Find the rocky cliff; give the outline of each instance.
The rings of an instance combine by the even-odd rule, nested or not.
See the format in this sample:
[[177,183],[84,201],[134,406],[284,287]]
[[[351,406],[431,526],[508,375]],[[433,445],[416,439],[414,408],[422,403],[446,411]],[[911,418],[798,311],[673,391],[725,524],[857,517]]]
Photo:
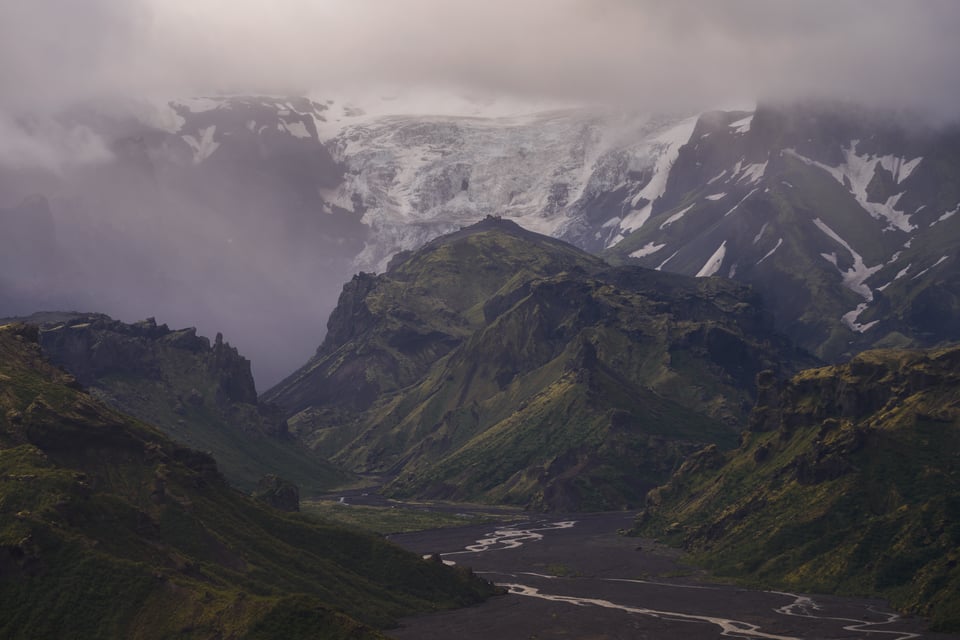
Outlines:
[[955,347],[929,351],[870,351],[859,355],[847,364],[805,371],[783,384],[762,376],[760,399],[738,449],[725,455],[713,448],[689,458],[668,483],[648,494],[646,510],[638,517],[638,532],[662,536],[684,546],[720,575],[801,590],[883,595],[900,607],[930,615],[941,629],[960,629],[960,574],[957,551],[960,547],[960,383],[960,349]]
[[102,315],[65,315],[58,317],[39,314],[32,319],[41,322],[40,343],[52,361],[74,374],[80,383],[113,406],[155,424],[182,443],[213,453],[232,484],[251,491],[263,474],[280,473],[313,492],[345,477],[324,461],[300,448],[288,432],[287,423],[278,407],[258,402],[249,362],[218,334],[212,344],[193,329],[173,330],[150,319],[130,325]]

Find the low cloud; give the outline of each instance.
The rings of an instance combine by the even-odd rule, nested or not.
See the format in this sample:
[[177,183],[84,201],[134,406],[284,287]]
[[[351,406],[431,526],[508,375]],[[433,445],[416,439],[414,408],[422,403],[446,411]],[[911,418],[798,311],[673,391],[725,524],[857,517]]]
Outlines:
[[0,167],[18,169],[43,169],[56,172],[78,165],[85,165],[106,162],[114,157],[103,139],[89,128],[81,125],[67,125],[57,120],[45,117],[14,119],[0,112]]
[[377,85],[397,87],[450,86],[469,91],[527,97],[610,103],[652,108],[702,108],[753,98],[837,97],[957,116],[960,93],[953,66],[960,57],[960,4],[947,0],[910,3],[888,0],[808,0],[799,4],[756,0],[654,2],[650,0],[487,0],[483,2],[448,0],[143,0],[111,1],[33,0],[6,4],[0,13],[0,77],[7,106],[38,108],[107,95],[164,96],[236,91],[337,93]]

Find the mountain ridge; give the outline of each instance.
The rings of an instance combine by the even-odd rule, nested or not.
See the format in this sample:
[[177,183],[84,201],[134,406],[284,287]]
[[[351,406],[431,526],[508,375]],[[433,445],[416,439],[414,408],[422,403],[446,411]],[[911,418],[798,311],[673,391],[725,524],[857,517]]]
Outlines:
[[[694,279],[630,267],[614,268],[569,244],[521,229],[515,223],[491,217],[399,258],[384,275],[361,274],[345,285],[340,304],[331,316],[327,339],[305,367],[262,397],[285,408],[293,433],[349,470],[397,475],[387,489],[397,494],[538,504],[541,508],[599,508],[630,505],[665,467],[655,460],[657,451],[674,461],[702,437],[731,447],[750,404],[755,367],[790,367],[813,360],[770,331],[769,319],[747,288],[717,279]],[[605,432],[625,444],[608,461],[596,454]],[[590,473],[615,477],[614,490],[597,492]],[[631,478],[638,465],[658,470]],[[487,466],[512,459],[496,473]],[[536,432],[555,443],[545,447]]]
[[51,361],[72,373],[81,385],[109,405],[159,427],[167,435],[187,445],[214,454],[231,484],[248,492],[255,488],[263,475],[278,474],[296,483],[305,493],[314,493],[346,481],[350,477],[297,445],[277,407],[259,403],[249,361],[218,334],[212,342],[192,328],[173,330],[151,318],[128,325],[103,314],[75,313],[40,313],[17,320],[39,325],[40,346]]
[[760,397],[739,448],[723,454],[714,447],[691,456],[666,484],[648,493],[646,509],[638,516],[635,531],[683,546],[715,574],[746,582],[819,592],[882,595],[899,607],[931,617],[939,631],[960,629],[957,598],[958,498],[958,452],[960,448],[960,401],[957,396],[960,349],[955,346],[933,350],[879,350],[860,353],[848,363],[803,371],[788,381],[775,382],[771,375],[762,381]]

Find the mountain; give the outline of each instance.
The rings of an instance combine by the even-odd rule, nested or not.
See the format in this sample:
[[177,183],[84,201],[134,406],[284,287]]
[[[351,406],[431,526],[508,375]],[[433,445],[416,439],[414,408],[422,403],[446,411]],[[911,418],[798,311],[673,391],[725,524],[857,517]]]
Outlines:
[[507,117],[448,116],[416,114],[374,118],[355,116],[327,144],[335,158],[345,167],[344,182],[329,194],[340,206],[357,211],[371,233],[356,262],[359,269],[382,271],[394,252],[418,248],[427,241],[491,214],[506,217],[533,231],[572,241],[588,251],[604,247],[594,237],[606,220],[597,220],[595,213],[606,202],[636,191],[640,208],[658,196],[670,162],[692,131],[697,118],[617,112],[582,108],[566,108]]
[[960,128],[933,129],[897,116],[844,104],[761,105],[755,112],[717,112],[701,115],[689,141],[680,149],[661,197],[654,202],[648,219],[606,250],[611,259],[692,275],[722,275],[753,285],[769,304],[778,328],[826,360],[842,359],[869,347],[929,346],[960,339],[960,296],[957,248],[960,244],[960,187],[954,177],[960,165]]
[[341,283],[356,271],[383,272],[392,256],[491,215],[499,215],[618,263],[630,263],[690,275],[720,275],[754,286],[773,314],[776,328],[822,359],[839,361],[869,347],[928,346],[959,339],[957,271],[960,129],[847,103],[760,104],[755,110],[660,115],[570,106],[471,104],[452,108],[440,99],[405,105],[390,97],[357,102],[269,96],[223,96],[175,100],[161,105],[112,105],[64,114],[57,125],[77,141],[97,142],[96,160],[73,166],[0,168],[0,221],[9,238],[27,238],[43,252],[6,251],[0,290],[0,315],[26,315],[39,308],[96,308],[122,319],[143,318],[162,309],[173,324],[226,333],[253,361],[262,386],[274,385],[323,339],[323,321],[334,307]]
[[254,490],[262,476],[277,473],[309,492],[320,491],[345,480],[348,476],[299,446],[288,432],[287,425],[278,408],[259,403],[248,361],[218,335],[212,344],[193,329],[172,330],[151,318],[135,324],[122,323],[102,314],[37,314],[22,320],[40,323],[40,345],[50,360],[74,375],[92,394],[117,409],[159,427],[168,436],[192,448],[212,453],[230,483],[247,492]]
[[753,401],[755,373],[770,366],[787,372],[812,361],[770,330],[768,317],[751,291],[721,279],[693,279],[632,267],[614,268],[567,243],[528,231],[510,221],[493,217],[435,240],[415,252],[398,255],[383,275],[361,274],[346,284],[328,325],[327,337],[309,363],[262,396],[286,410],[292,430],[323,454],[354,471],[384,473],[395,478],[388,489],[396,494],[528,504],[539,508],[572,509],[618,508],[630,505],[702,442],[732,446]]
[[666,484],[648,494],[647,507],[637,520],[637,532],[681,544],[718,575],[799,590],[883,595],[896,605],[932,617],[937,629],[960,630],[960,557],[960,348],[952,347],[929,351],[887,350],[863,352],[846,364],[804,371],[781,385],[768,376],[762,378],[758,404],[750,418],[750,428],[739,448],[725,455],[713,446],[690,457]]
[[490,586],[462,571],[424,560],[376,537],[314,522],[260,505],[226,485],[212,457],[177,445],[152,427],[111,409],[77,388],[76,378],[46,363],[39,348],[37,329],[22,325],[0,326],[0,635],[6,638],[68,637],[217,638],[382,638],[373,627],[384,627],[401,615],[476,602],[490,592]]

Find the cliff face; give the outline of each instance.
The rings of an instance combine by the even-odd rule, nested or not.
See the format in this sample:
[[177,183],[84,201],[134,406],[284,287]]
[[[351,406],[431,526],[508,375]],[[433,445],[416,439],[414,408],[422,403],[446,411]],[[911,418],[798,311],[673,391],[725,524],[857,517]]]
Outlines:
[[638,532],[663,536],[697,553],[717,573],[799,589],[882,594],[899,606],[930,615],[942,629],[960,629],[960,568],[960,400],[960,347],[929,351],[867,351],[844,365],[804,371],[782,385],[761,375],[759,400],[739,448],[728,454],[706,451],[688,460],[668,483],[648,494],[646,510],[638,517]]
[[114,406],[155,424],[177,440],[215,454],[230,482],[247,490],[253,489],[262,474],[279,473],[312,491],[344,477],[327,463],[299,447],[289,435],[286,421],[277,407],[258,402],[249,362],[218,333],[213,343],[192,329],[173,330],[150,319],[132,325],[110,319],[107,315],[70,315],[42,323],[40,345],[53,361],[71,372],[84,386]]
[[[47,362],[37,343],[38,329],[23,325],[0,326],[0,637],[15,639],[68,637],[82,639],[102,638],[239,637],[275,638],[310,637],[374,639],[384,637],[373,628],[390,625],[399,616],[476,602],[490,592],[489,585],[467,574],[424,560],[376,537],[304,520],[261,505],[228,486],[211,456],[178,445],[154,428],[112,409],[79,388],[75,378]],[[273,493],[290,497],[290,488],[278,483]]]

